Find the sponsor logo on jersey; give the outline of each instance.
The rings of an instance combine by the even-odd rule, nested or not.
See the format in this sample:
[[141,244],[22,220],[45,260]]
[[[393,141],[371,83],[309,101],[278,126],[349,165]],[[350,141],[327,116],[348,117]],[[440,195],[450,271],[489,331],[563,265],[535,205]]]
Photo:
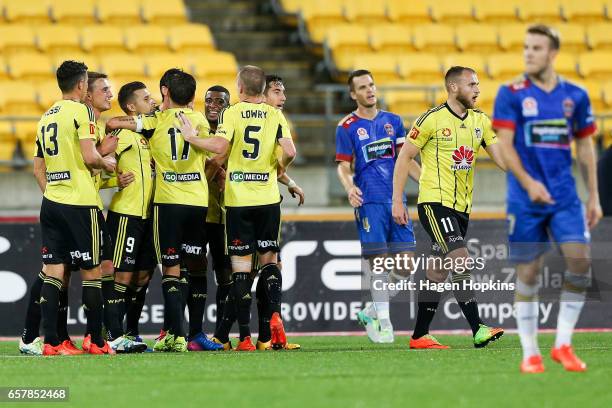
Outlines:
[[163,253],[162,255],[162,259],[167,260],[175,260],[179,259],[179,255],[176,249],[177,248],[171,247],[169,248],[167,248],[166,253]]
[[362,127],[361,127],[357,129],[357,134],[359,138],[359,140],[365,140],[369,138],[369,136],[366,129]]
[[258,247],[263,249],[266,248],[273,247],[277,247],[278,245],[277,241],[273,240],[258,240],[257,243],[258,243]]
[[385,139],[379,140],[368,144],[362,147],[364,155],[366,162],[378,159],[393,158],[394,156],[394,145],[392,141],[387,138]]
[[230,182],[268,182],[269,178],[269,173],[263,173],[245,172],[238,171],[230,173]]
[[364,217],[362,223],[363,228],[368,234],[370,231],[371,227],[369,223],[368,217]]
[[522,112],[523,116],[537,116],[539,113],[538,109],[538,105],[536,99],[532,97],[527,97],[523,99],[522,104]]
[[184,244],[182,244],[182,249],[186,254],[195,255],[200,255],[202,252],[202,247],[200,246],[195,246]]
[[77,250],[78,251],[71,251],[70,254],[73,261],[77,259],[80,259],[84,261],[88,261],[92,260],[92,258],[89,252],[81,252]]
[[534,146],[548,148],[555,148],[570,149],[570,130],[568,127],[566,119],[562,118],[563,119],[554,119],[534,121],[527,122],[525,129],[525,142],[527,146]]
[[169,182],[182,182],[198,181],[202,180],[200,172],[186,173],[164,172],[163,177],[164,181]]
[[450,165],[452,170],[471,170],[474,159],[474,153],[471,147],[463,145],[456,149],[455,149],[452,156],[454,163]]
[[564,115],[567,119],[572,117],[574,113],[575,105],[574,101],[570,98],[569,97],[564,99],[562,103]]
[[47,182],[60,181],[70,180],[71,178],[70,171],[63,171],[59,172],[47,172],[46,174]]
[[384,126],[385,132],[386,132],[388,136],[392,137],[395,134],[394,129],[392,125],[388,123],[387,122]]
[[420,132],[418,129],[413,127],[410,132],[409,135],[410,138],[414,140],[415,139],[417,138]]
[[250,249],[250,245],[249,244],[245,244],[239,239],[234,239],[229,242],[232,242],[228,245],[228,249],[241,251],[242,250],[246,250]]
[[124,263],[128,265],[135,265],[135,259],[128,256],[126,256],[124,260]]
[[442,135],[445,137],[450,137],[452,133],[450,128],[444,128],[442,131]]

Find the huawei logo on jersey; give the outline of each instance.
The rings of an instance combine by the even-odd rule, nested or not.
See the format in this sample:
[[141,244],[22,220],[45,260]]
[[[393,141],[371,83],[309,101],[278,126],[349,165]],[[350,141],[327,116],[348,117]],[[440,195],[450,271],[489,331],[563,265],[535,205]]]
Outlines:
[[454,162],[451,166],[451,170],[471,170],[474,159],[474,153],[472,148],[468,146],[463,145],[453,151],[452,158]]

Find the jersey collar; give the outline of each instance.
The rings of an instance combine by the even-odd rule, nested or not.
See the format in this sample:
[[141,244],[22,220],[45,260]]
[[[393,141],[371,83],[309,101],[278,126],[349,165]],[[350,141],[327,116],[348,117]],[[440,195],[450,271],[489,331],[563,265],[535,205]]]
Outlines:
[[450,107],[446,101],[444,104],[445,106],[451,114],[462,121],[463,121],[467,118],[469,114],[469,110],[466,110],[464,117],[462,117],[456,114]]

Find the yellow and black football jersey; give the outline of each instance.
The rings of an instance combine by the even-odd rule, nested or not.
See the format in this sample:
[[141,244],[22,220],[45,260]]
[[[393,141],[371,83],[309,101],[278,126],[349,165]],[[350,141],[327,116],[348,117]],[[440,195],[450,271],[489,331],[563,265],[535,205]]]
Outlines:
[[472,205],[473,182],[474,168],[478,154],[480,148],[497,143],[497,138],[492,128],[490,119],[482,112],[476,109],[468,109],[463,118],[455,114],[446,103],[428,111],[419,117],[408,134],[410,142],[421,149],[422,170],[419,189],[418,203],[438,203],[461,212],[470,212]]
[[280,110],[276,108],[263,103],[257,103],[240,102],[224,110],[220,115],[216,136],[225,137],[232,145],[229,155],[225,191],[225,206],[230,207],[236,207],[255,206],[273,204],[280,202],[280,194],[277,182],[277,172],[278,162],[276,150],[279,138],[292,138],[285,118]]

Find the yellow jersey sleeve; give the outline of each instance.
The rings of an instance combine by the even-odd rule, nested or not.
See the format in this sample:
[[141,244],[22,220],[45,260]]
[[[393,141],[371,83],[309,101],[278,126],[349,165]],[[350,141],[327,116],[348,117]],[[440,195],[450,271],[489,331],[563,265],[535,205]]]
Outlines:
[[88,139],[92,139],[96,140],[96,136],[97,130],[96,122],[93,110],[90,106],[84,104],[75,105],[75,118],[74,118],[77,129],[77,132],[79,140]]
[[282,112],[281,111],[277,111],[279,116],[279,122],[281,126],[278,133],[277,134],[277,139],[283,138],[287,138],[292,139],[292,137],[290,127],[288,122],[286,118]]
[[484,147],[498,143],[498,139],[495,132],[492,127],[492,123],[489,117],[483,114],[483,147]]
[[427,143],[435,133],[435,129],[433,129],[429,121],[426,120],[427,116],[426,117],[427,113],[422,116],[418,118],[415,122],[408,135],[410,142],[422,150]]
[[142,114],[138,116],[138,117],[142,124],[142,128],[140,133],[147,138],[151,138],[153,135],[158,125],[159,119],[159,114],[162,112],[156,112],[149,114]]
[[231,142],[234,136],[235,130],[235,125],[233,115],[235,110],[229,108],[225,108],[219,115],[218,126],[215,135],[216,136],[222,137]]

